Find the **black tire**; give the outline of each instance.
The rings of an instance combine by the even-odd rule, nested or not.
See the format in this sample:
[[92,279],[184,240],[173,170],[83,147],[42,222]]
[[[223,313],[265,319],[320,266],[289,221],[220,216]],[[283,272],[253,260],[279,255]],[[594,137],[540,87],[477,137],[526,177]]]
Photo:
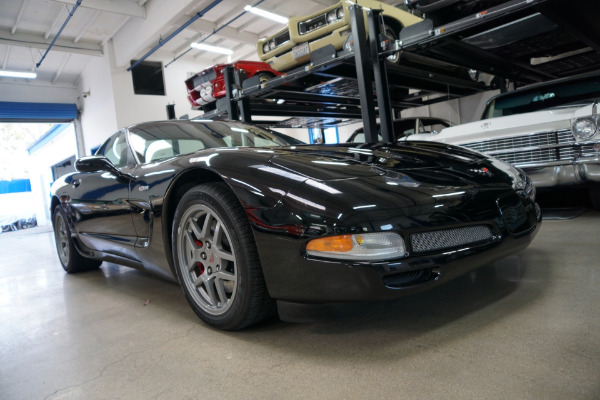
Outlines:
[[597,210],[600,210],[600,185],[597,184],[590,187],[588,191],[590,200],[593,208]]
[[78,252],[71,236],[71,232],[62,209],[60,205],[55,207],[53,214],[53,227],[54,231],[56,248],[59,259],[64,270],[68,273],[75,273],[97,269],[101,265],[102,261],[84,257]]
[[209,183],[197,186],[189,190],[180,200],[175,213],[172,234],[172,247],[176,274],[188,302],[196,314],[205,322],[214,327],[225,330],[238,330],[258,322],[272,315],[275,309],[275,302],[269,296],[262,272],[256,247],[248,220],[237,198],[223,183]]

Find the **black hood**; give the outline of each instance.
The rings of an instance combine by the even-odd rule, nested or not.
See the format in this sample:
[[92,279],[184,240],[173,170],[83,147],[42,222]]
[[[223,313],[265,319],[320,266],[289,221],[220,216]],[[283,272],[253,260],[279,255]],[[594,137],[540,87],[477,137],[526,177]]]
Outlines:
[[460,147],[434,142],[403,142],[396,145],[371,144],[331,146],[297,146],[276,153],[269,161],[275,165],[312,178],[323,181],[384,175],[409,174],[413,176],[419,176],[419,180],[438,185],[457,184],[462,181],[467,184],[495,181],[499,180],[505,183],[513,177],[508,177],[507,172],[512,168],[497,160],[492,160],[481,154]]

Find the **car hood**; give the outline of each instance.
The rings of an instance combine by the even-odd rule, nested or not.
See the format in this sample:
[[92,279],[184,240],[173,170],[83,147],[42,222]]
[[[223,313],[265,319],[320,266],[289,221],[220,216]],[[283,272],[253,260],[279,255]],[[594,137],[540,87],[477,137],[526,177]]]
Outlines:
[[575,105],[522,114],[487,119],[455,126],[441,130],[438,134],[414,135],[409,136],[406,140],[428,140],[460,145],[467,143],[489,140],[555,130],[570,129],[572,118],[592,114],[592,105]]
[[[358,146],[296,146],[295,148],[279,152],[268,161],[279,167],[314,180],[328,181],[333,180],[361,178],[386,175],[395,176],[408,173],[417,174],[431,184],[448,185],[456,186],[462,181],[466,184],[480,183],[483,174],[481,169],[504,171],[496,177],[506,184],[506,174],[514,175],[514,169],[503,162],[489,159],[481,154],[458,147],[434,142],[406,142],[396,145],[366,144]],[[488,175],[486,183],[490,182]]]

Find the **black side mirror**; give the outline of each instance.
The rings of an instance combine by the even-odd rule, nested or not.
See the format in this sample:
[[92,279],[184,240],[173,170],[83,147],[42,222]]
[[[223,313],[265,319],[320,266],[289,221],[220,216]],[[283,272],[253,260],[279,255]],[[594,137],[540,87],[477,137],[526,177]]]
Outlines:
[[75,163],[75,168],[80,172],[94,172],[105,171],[110,173],[116,177],[121,180],[132,181],[135,179],[130,175],[122,172],[109,160],[103,156],[88,156],[78,159]]

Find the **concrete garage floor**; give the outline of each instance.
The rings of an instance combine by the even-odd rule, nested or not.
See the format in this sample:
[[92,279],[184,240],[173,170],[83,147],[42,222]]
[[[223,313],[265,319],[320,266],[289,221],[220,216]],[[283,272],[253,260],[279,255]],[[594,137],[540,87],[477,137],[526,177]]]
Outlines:
[[185,301],[179,287],[141,272],[105,263],[99,271],[67,276],[60,267],[54,248],[53,235],[45,228],[0,235],[0,399],[190,399],[213,398],[250,399],[600,399],[600,267],[599,257],[600,213],[589,211],[572,220],[546,220],[534,243],[525,251],[426,293],[388,303],[358,306],[345,314],[323,323],[293,324],[274,320],[241,332],[231,333],[211,329],[198,320]]

